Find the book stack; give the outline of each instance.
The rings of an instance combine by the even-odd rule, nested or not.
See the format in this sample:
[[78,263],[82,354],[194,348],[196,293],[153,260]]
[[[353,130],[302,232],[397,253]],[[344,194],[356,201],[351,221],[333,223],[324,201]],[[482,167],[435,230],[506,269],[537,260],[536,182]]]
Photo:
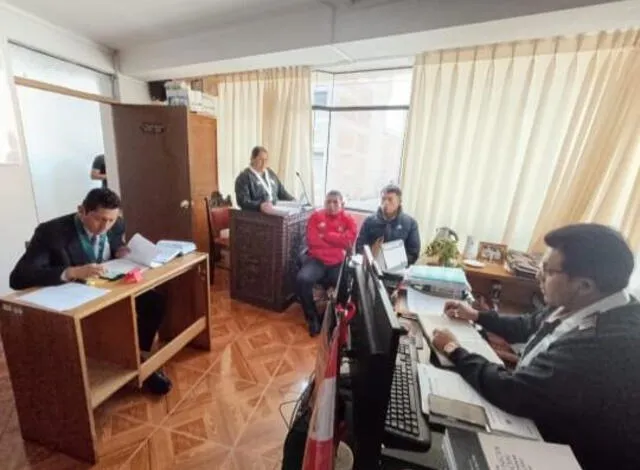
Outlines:
[[516,469],[539,470],[582,470],[569,446],[480,433],[454,428],[447,428],[442,445],[443,451],[449,470],[511,470]]
[[417,266],[413,265],[407,271],[405,280],[410,284],[420,286],[422,291],[432,294],[451,298],[462,299],[470,289],[464,270],[460,268],[453,268],[434,266]]

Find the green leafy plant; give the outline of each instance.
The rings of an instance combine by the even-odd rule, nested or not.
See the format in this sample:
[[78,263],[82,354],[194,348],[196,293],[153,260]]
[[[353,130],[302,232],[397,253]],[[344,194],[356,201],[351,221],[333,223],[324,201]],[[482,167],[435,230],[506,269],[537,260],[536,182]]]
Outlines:
[[445,266],[452,266],[456,264],[459,253],[457,242],[451,239],[436,239],[429,244],[426,249],[425,252],[427,256],[437,258],[439,264]]

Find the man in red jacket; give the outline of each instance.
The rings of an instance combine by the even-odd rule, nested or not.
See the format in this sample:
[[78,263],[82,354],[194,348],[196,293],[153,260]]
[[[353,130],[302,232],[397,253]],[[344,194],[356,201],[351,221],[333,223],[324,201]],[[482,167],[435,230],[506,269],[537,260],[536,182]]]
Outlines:
[[333,190],[326,194],[324,209],[317,210],[309,219],[307,229],[307,243],[308,251],[297,277],[296,284],[297,294],[302,306],[309,329],[309,334],[314,337],[320,332],[321,326],[320,316],[317,311],[313,298],[313,286],[320,282],[326,285],[336,285],[338,278],[341,264],[346,256],[346,251],[352,247],[357,235],[357,228],[355,220],[343,211],[343,198],[341,192]]

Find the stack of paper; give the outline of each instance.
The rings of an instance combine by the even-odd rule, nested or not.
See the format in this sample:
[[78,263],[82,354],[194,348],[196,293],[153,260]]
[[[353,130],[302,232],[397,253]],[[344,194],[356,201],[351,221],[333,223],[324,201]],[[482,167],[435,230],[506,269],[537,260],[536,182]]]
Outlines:
[[21,296],[21,300],[50,310],[59,311],[64,311],[71,310],[91,301],[101,297],[110,291],[106,289],[102,289],[77,283],[67,283],[62,285],[42,288]]
[[440,316],[444,311],[445,305],[448,299],[442,297],[426,294],[418,290],[408,286],[407,291],[407,308],[409,312],[415,315]]
[[453,428],[448,428],[442,443],[444,456],[447,462],[447,467],[451,470],[513,470],[517,469],[538,470],[580,470],[581,468],[569,445],[540,442],[467,431]]
[[436,409],[432,409],[430,398],[432,396],[443,398],[449,401],[454,401],[484,409],[488,428],[492,432],[536,440],[541,440],[542,438],[535,424],[532,420],[507,413],[486,400],[477,392],[457,373],[437,368],[431,365],[418,364],[418,376],[421,399],[421,406],[423,413],[430,415],[435,414],[445,414]]
[[194,243],[168,240],[162,240],[156,245],[138,233],[132,237],[127,246],[131,252],[123,258],[113,259],[103,264],[106,270],[105,277],[111,278],[126,274],[131,271],[137,268],[142,270],[158,267],[166,263],[179,256],[195,251],[196,247]]
[[[451,319],[442,313],[441,315],[418,315],[417,318],[426,337],[431,342],[433,338],[433,332],[437,329],[441,330],[446,329],[450,330],[456,338],[459,344],[468,351],[483,356],[489,361],[499,365],[505,365],[502,360],[480,334],[472,323],[464,321]],[[453,363],[444,355],[435,351],[442,366],[452,367]]]

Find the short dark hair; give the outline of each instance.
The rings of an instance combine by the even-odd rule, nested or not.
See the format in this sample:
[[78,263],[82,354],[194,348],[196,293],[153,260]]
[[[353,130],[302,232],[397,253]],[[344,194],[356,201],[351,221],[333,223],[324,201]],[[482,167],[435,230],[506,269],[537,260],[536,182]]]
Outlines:
[[402,198],[402,192],[401,188],[397,185],[393,184],[389,184],[382,188],[381,193],[382,195],[391,193],[395,194],[400,198]]
[[570,225],[551,231],[545,236],[544,241],[548,246],[561,252],[564,258],[562,270],[571,277],[583,277],[593,280],[600,292],[608,295],[626,288],[634,268],[634,256],[629,246],[620,232],[610,227],[593,223],[583,223]]
[[341,192],[337,190],[332,190],[328,191],[325,197],[325,198],[330,197],[336,197],[340,199],[341,200],[343,200],[343,196]]
[[268,153],[267,149],[265,147],[261,146],[256,146],[252,149],[251,154],[251,160],[253,160],[259,156],[261,152]]
[[94,211],[100,208],[111,209],[119,209],[121,206],[121,201],[119,196],[115,192],[108,188],[94,188],[87,194],[82,203],[83,208],[88,212]]

